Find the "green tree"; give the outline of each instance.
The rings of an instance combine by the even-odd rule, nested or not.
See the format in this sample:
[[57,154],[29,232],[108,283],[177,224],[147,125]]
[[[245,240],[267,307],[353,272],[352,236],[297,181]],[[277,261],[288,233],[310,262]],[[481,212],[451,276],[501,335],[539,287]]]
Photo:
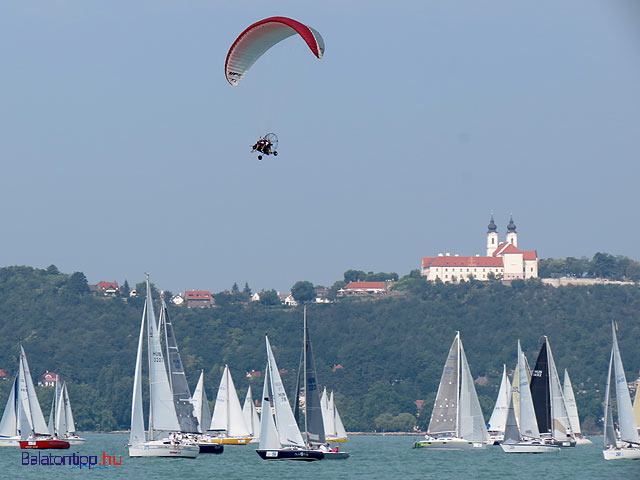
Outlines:
[[120,293],[123,298],[128,298],[130,294],[130,287],[126,278],[121,288],[120,289]]
[[89,293],[89,289],[87,280],[85,275],[81,272],[75,272],[69,277],[68,286],[71,292],[78,294],[84,294]]
[[235,281],[232,287],[232,293],[235,294],[239,293],[240,291],[238,286],[236,282]]
[[260,298],[259,302],[264,305],[269,306],[280,305],[280,300],[276,291],[272,289],[268,290],[262,290],[259,294]]
[[344,280],[345,284],[347,284],[351,282],[362,281],[366,279],[367,275],[364,271],[351,269],[344,272]]
[[47,267],[46,272],[49,275],[59,275],[60,273],[60,272],[57,267],[53,264],[52,264]]
[[245,282],[245,285],[243,289],[243,293],[249,297],[252,295],[252,291],[248,284],[248,282]]
[[295,300],[300,303],[303,303],[311,301],[315,298],[315,292],[314,287],[312,283],[308,281],[298,281],[292,286],[291,293]]

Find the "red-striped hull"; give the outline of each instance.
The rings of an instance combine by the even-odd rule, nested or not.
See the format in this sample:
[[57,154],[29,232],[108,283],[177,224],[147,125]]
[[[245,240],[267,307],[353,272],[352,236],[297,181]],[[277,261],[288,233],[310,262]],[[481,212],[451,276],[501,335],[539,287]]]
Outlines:
[[23,449],[70,449],[70,443],[66,441],[58,440],[34,440],[30,441],[20,441],[20,448]]

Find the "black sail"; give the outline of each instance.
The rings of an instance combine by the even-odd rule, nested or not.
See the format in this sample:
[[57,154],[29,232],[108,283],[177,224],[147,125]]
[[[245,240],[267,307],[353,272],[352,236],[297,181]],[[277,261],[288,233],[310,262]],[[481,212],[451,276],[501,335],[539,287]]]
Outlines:
[[167,352],[169,378],[174,400],[175,409],[180,427],[182,432],[189,433],[198,433],[198,422],[191,401],[191,396],[172,325],[165,302],[162,299],[161,320],[165,330],[165,337]]
[[550,433],[552,428],[551,405],[549,374],[547,348],[546,337],[535,365],[532,375],[530,385],[530,389],[539,430],[540,433]]

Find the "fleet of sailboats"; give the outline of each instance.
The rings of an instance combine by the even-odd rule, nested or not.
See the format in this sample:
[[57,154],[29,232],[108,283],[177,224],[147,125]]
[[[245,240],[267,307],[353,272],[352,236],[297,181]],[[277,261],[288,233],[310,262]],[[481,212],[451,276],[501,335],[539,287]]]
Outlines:
[[460,332],[457,332],[446,361],[441,378],[425,440],[414,442],[414,448],[446,449],[481,449],[486,448],[489,438],[484,419],[460,337]]
[[[164,457],[193,458],[210,447],[220,454],[223,444],[245,445],[251,441],[259,442],[257,453],[263,460],[287,460],[310,461],[332,458],[349,458],[349,453],[328,450],[329,442],[346,442],[348,437],[335,403],[334,392],[320,392],[304,307],[303,348],[294,411],[290,405],[268,337],[265,338],[267,356],[260,417],[249,386],[242,408],[227,364],[224,368],[213,411],[207,398],[202,370],[192,397],[166,304],[162,297],[159,319],[156,323],[148,275],[145,301],[140,327],[132,396],[131,429],[128,447],[130,457]],[[458,450],[485,449],[488,444],[499,444],[505,453],[541,453],[558,452],[563,447],[592,443],[582,433],[574,389],[567,369],[561,383],[548,339],[545,335],[535,366],[531,371],[518,339],[517,362],[511,382],[504,364],[496,404],[486,426],[459,332],[456,333],[444,366],[425,440],[414,442],[414,448]],[[24,351],[21,347],[18,373],[13,383],[0,423],[0,446],[20,446],[24,448],[69,448],[69,444],[83,444],[85,440],[77,435],[67,385],[56,381],[48,425],[40,408]],[[612,346],[605,393],[603,454],[605,459],[640,459],[640,387],[636,391],[635,400],[632,404],[619,350],[615,326],[612,324]],[[148,358],[149,398],[148,427],[146,431],[142,399],[143,353],[146,344]],[[615,427],[613,413],[617,414],[618,432]],[[299,411],[304,412],[303,420],[299,422]]]
[[23,449],[67,449],[71,444],[67,441],[56,438],[45,421],[37,396],[24,350],[21,345],[18,373],[12,387],[0,424],[0,446],[19,446]]
[[[604,422],[604,448],[603,453],[605,460],[626,459],[640,459],[640,437],[635,419],[627,382],[618,345],[615,325],[612,324],[612,347],[605,391]],[[612,399],[611,384],[612,380],[615,387],[615,396],[618,416],[619,438],[616,434],[612,412]]]
[[522,373],[517,376],[517,389],[519,401],[519,411],[517,417],[513,405],[516,389],[515,383],[509,398],[508,411],[505,426],[504,438],[500,445],[504,452],[509,453],[546,453],[559,451],[559,446],[545,443],[540,434],[529,382],[529,378],[527,374],[526,358],[521,348],[520,341],[518,340],[517,356],[518,360],[517,371]]
[[572,447],[576,445],[565,403],[563,390],[559,378],[549,342],[547,337],[543,335],[543,343],[534,368],[532,374],[530,387],[534,405],[538,427],[542,438],[549,439],[554,443],[562,447]]

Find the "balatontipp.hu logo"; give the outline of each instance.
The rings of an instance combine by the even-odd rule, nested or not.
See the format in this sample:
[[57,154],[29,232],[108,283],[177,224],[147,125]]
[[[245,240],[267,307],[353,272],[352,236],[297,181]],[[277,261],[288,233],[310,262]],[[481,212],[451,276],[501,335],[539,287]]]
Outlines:
[[103,450],[101,461],[99,461],[99,456],[95,455],[81,455],[77,452],[65,455],[59,455],[50,453],[46,454],[39,452],[37,454],[26,451],[22,453],[22,459],[21,464],[24,466],[63,466],[82,469],[83,468],[105,469],[111,466],[120,466],[122,463],[121,456],[108,455]]

